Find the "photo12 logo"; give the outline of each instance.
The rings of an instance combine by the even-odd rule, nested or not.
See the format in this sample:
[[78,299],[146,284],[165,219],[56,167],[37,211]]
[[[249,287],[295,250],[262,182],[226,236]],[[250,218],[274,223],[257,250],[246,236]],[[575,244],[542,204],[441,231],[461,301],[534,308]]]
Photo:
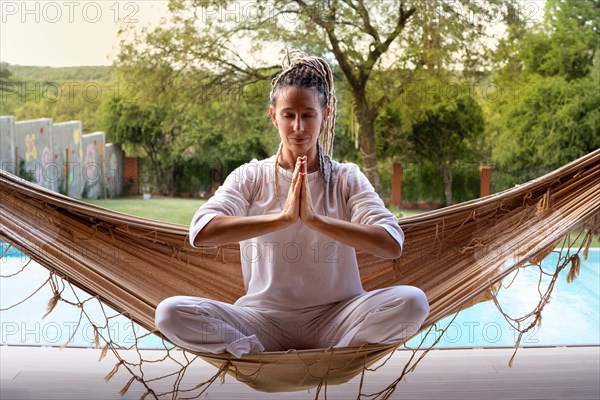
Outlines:
[[4,90],[0,90],[0,103],[6,103],[10,98],[22,103],[29,102],[39,103],[44,102],[50,103],[65,102],[72,103],[76,102],[95,103],[101,102],[104,97],[109,96],[113,98],[122,98],[126,102],[136,102],[135,96],[139,88],[136,84],[128,82],[126,83],[114,82],[109,84],[96,82],[83,82],[71,81],[59,82],[46,81],[42,82],[9,82],[4,85]]
[[0,20],[4,23],[12,22],[27,23],[78,23],[82,22],[89,23],[97,23],[105,19],[109,19],[115,23],[121,22],[130,24],[139,22],[136,16],[139,11],[139,5],[137,2],[125,1],[64,1],[60,2],[52,1],[2,1],[0,4]]
[[23,345],[53,345],[60,346],[64,345],[87,346],[94,344],[97,330],[101,337],[123,345],[131,346],[137,342],[136,338],[140,336],[141,327],[129,321],[117,321],[101,326],[89,323],[83,323],[76,321],[50,321],[42,323],[38,321],[2,321],[0,325],[1,331],[0,344]]
[[[473,346],[477,347],[494,346],[512,346],[519,338],[521,332],[511,325],[507,324],[503,321],[498,322],[494,321],[463,321],[459,322],[452,322],[441,329],[432,329],[421,332],[419,336],[419,342],[427,338],[429,342],[433,342],[439,339],[442,346],[454,347]],[[539,345],[540,341],[538,337],[540,327],[536,324],[530,331],[524,331],[520,341],[520,345]]]

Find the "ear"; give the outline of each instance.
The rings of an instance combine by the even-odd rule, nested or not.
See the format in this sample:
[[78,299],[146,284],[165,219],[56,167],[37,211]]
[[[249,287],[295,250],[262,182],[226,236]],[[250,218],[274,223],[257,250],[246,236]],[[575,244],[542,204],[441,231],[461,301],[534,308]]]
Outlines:
[[331,108],[328,106],[324,109],[323,114],[323,118],[322,123],[323,125],[329,116],[331,111]]
[[270,106],[269,109],[269,113],[273,124],[277,129],[278,127],[278,125],[276,117],[276,112],[273,106]]

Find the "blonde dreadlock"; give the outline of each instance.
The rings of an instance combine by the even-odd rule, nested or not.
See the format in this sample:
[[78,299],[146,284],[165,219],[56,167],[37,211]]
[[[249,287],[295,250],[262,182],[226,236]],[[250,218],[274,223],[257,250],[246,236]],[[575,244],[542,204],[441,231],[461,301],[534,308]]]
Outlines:
[[[282,63],[282,71],[273,78],[270,99],[271,106],[275,106],[276,94],[281,88],[290,86],[313,89],[319,94],[322,109],[330,108],[330,112],[325,122],[321,127],[317,144],[317,153],[319,172],[323,178],[325,192],[323,208],[326,216],[330,192],[332,167],[331,161],[333,148],[335,122],[336,120],[337,102],[333,80],[333,74],[327,62],[321,58],[307,55],[303,52],[298,50],[289,51]],[[279,164],[279,159],[283,145],[282,141],[276,155],[274,174],[275,191],[278,203],[279,199],[277,184],[277,168]]]

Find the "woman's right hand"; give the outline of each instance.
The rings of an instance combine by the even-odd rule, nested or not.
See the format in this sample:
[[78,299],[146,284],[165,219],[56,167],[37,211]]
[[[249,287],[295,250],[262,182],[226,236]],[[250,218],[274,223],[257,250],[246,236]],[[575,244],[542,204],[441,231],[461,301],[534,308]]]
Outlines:
[[302,171],[304,170],[303,166],[306,162],[306,156],[298,157],[296,162],[291,184],[288,193],[286,203],[282,212],[282,216],[289,222],[294,223],[300,218],[301,197],[301,192],[303,177]]

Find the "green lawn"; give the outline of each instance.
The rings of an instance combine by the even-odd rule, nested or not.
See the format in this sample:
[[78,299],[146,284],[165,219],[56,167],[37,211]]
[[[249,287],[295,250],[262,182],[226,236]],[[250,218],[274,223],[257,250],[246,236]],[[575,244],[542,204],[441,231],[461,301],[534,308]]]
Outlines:
[[113,210],[137,216],[158,220],[186,225],[189,225],[195,212],[206,201],[197,199],[172,198],[160,197],[152,197],[151,199],[145,200],[138,198],[102,199],[95,200],[87,199],[83,201],[96,205]]
[[[147,201],[140,198],[132,198],[110,199],[94,200],[86,199],[83,201],[113,210],[118,211],[137,216],[149,218],[163,221],[189,225],[194,214],[197,210],[206,200],[160,197],[153,197]],[[405,210],[394,207],[390,207],[391,211],[398,216],[408,216],[422,213],[424,211],[416,210]],[[600,243],[598,235],[594,235],[592,243],[592,247],[600,247]],[[581,238],[575,243],[577,244],[581,243]]]
[[[206,200],[162,197],[158,196],[145,201],[141,197],[131,198],[107,199],[96,199],[98,200],[84,199],[83,201],[109,209],[134,215],[158,220],[183,224],[189,224],[195,212]],[[420,210],[407,210],[392,206],[388,208],[398,217],[416,215],[425,212]]]

